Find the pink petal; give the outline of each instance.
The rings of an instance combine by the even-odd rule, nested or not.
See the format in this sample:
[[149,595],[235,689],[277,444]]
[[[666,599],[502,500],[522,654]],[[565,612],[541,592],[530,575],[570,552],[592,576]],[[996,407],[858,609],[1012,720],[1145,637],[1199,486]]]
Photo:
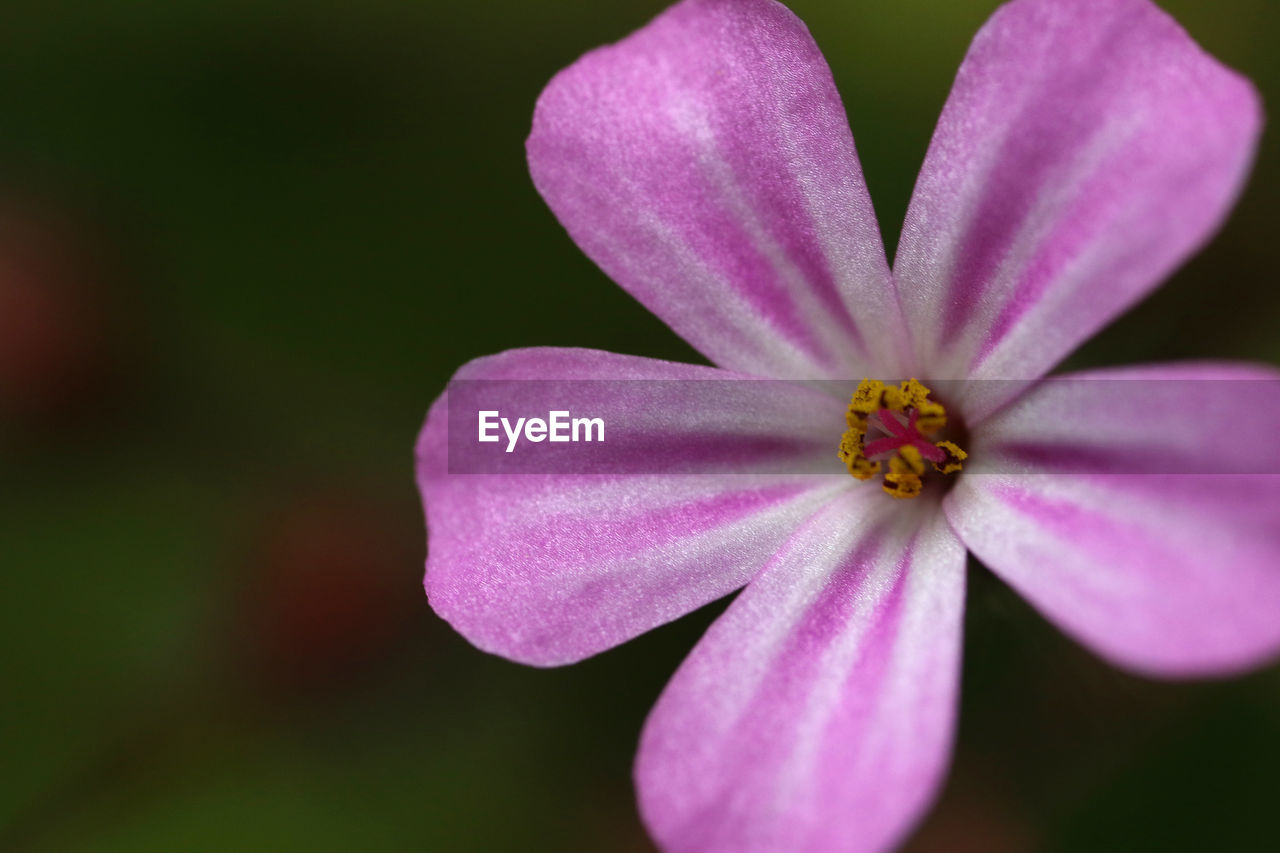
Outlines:
[[[459,371],[456,380],[630,380],[563,384],[587,410],[628,413],[657,432],[632,429],[630,435],[642,446],[677,445],[740,450],[742,474],[538,473],[498,475],[449,473],[448,396],[435,401],[419,440],[417,475],[426,510],[429,541],[425,584],[431,605],[463,635],[484,650],[535,665],[562,664],[590,656],[729,593],[752,577],[804,519],[851,482],[834,454],[844,415],[839,401],[792,383],[751,381],[725,371],[585,350],[534,349],[513,351],[471,362]],[[695,390],[711,379],[712,392],[650,418],[640,395],[653,384],[634,380],[678,380],[670,385]],[[781,473],[750,473],[761,425],[797,449],[790,465],[770,464]],[[816,449],[833,475],[812,474]],[[517,394],[511,414],[542,415],[546,410],[523,411]],[[608,444],[609,432],[605,444],[625,456],[629,445]],[[455,444],[477,441],[469,430]],[[726,386],[741,390],[725,403]],[[589,388],[595,399],[587,399],[576,387]]]
[[1036,378],[1165,278],[1212,235],[1225,218],[1249,169],[1261,125],[1259,98],[1250,83],[1202,51],[1173,19],[1146,0],[1016,0],[1000,8],[976,37],[960,70],[934,136],[909,209],[894,270],[903,305],[927,375],[937,378]]
[[887,368],[870,369],[875,354],[883,364],[904,341],[881,240],[846,118],[828,66],[801,20],[773,0],[684,0],[621,42],[589,53],[553,79],[539,98],[527,147],[533,182],[578,245],[609,275],[717,365],[760,375],[806,378],[884,375]]
[[947,764],[955,716],[964,586],[964,551],[934,504],[887,501],[879,488],[847,492],[805,526],[712,627],[675,675],[647,720],[635,768],[642,814],[653,836],[667,851],[809,851],[827,853],[884,849],[900,839],[931,800]]
[[1184,676],[1225,673],[1257,665],[1280,653],[1280,442],[1280,372],[1259,367],[1224,365],[1141,367],[1076,375],[1049,381],[982,425],[972,441],[967,466],[945,506],[954,529],[979,558],[1068,633],[1114,663],[1153,675]]

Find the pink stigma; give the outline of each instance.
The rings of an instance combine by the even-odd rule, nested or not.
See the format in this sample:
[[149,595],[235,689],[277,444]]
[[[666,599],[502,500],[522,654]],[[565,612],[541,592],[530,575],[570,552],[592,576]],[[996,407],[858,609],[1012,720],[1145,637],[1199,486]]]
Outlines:
[[916,428],[917,413],[914,409],[910,411],[908,422],[904,425],[895,413],[888,409],[882,408],[867,421],[869,429],[879,428],[888,435],[867,443],[864,451],[867,458],[874,461],[896,453],[899,448],[909,445],[915,447],[920,453],[921,457],[935,463],[942,463],[946,458],[946,453],[932,443]]

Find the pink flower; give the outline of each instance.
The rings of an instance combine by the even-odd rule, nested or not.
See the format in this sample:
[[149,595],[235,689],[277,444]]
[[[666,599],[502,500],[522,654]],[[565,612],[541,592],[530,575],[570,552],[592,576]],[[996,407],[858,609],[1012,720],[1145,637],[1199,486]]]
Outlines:
[[[930,802],[945,770],[955,723],[966,548],[1069,634],[1117,665],[1158,677],[1223,674],[1264,663],[1280,648],[1280,400],[1256,389],[1280,375],[1266,367],[1222,363],[1135,367],[1076,375],[1087,381],[1032,382],[1182,263],[1221,224],[1248,171],[1261,123],[1258,98],[1248,82],[1216,62],[1148,0],[1013,0],[980,30],[961,68],[923,165],[891,273],[840,100],[823,58],[802,22],[773,0],[684,0],[620,43],[591,52],[553,79],[538,102],[527,149],[534,183],[574,240],[602,269],[718,366],[714,369],[576,349],[519,349],[468,363],[457,380],[724,380],[683,406],[655,412],[641,382],[584,383],[583,399],[614,411],[636,411],[653,444],[684,441],[741,459],[740,474],[588,473],[566,452],[560,473],[508,475],[449,474],[446,396],[434,403],[417,448],[430,540],[425,585],[433,608],[481,649],[532,665],[563,665],[595,654],[747,585],[679,668],[647,720],[634,770],[643,818],[656,841],[670,851],[843,851],[883,849],[899,841]],[[936,394],[912,400],[864,386],[865,412],[845,412],[860,378],[924,380]],[[939,437],[968,453],[958,474],[924,470],[950,461]],[[846,380],[839,400],[821,383],[754,382],[755,378]],[[1161,459],[1160,473],[1126,473],[1115,461]],[[753,464],[764,435],[773,436],[770,467]]]

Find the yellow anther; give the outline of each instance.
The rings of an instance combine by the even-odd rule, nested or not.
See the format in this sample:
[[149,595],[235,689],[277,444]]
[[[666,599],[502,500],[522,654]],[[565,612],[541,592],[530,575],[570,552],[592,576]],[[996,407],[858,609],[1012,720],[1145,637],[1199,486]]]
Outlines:
[[900,390],[904,398],[905,405],[919,410],[926,400],[930,393],[930,390],[916,379],[912,378],[901,383]]
[[924,474],[925,470],[924,460],[919,450],[915,447],[909,445],[898,448],[897,455],[890,459],[890,471],[895,474],[912,473],[919,475]]
[[851,415],[860,415],[864,418],[878,411],[882,406],[882,397],[885,390],[884,384],[878,380],[864,379],[859,385],[853,396],[848,410]]
[[895,499],[914,498],[920,494],[923,484],[921,477],[910,472],[902,473],[895,473],[891,472],[884,477],[883,490]]
[[899,412],[904,412],[909,404],[908,399],[902,389],[890,385],[885,387],[881,395],[881,407],[892,411]]
[[871,479],[880,469],[880,463],[868,460],[864,453],[861,432],[852,428],[843,434],[838,455],[845,464],[851,475],[860,480]]
[[863,450],[861,434],[853,429],[849,429],[842,436],[841,442],[838,453],[839,457],[848,464],[849,460],[860,454],[861,456]]
[[867,480],[871,479],[881,471],[881,462],[872,462],[864,456],[860,456],[848,462],[848,467],[851,475],[856,479],[861,480]]
[[942,463],[934,463],[935,469],[944,474],[950,474],[961,470],[963,461],[969,456],[966,452],[953,442],[949,441],[941,441],[934,445],[944,452],[947,458]]
[[932,434],[945,426],[947,421],[945,409],[942,405],[934,401],[924,400],[916,407],[917,415],[916,428],[924,434]]

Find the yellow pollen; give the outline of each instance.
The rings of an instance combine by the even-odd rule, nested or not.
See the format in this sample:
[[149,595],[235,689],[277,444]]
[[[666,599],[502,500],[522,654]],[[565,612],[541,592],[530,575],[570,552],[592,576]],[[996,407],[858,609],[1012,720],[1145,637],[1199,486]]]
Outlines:
[[909,472],[903,473],[895,473],[891,471],[885,478],[882,486],[885,492],[892,497],[901,499],[906,498],[913,498],[919,495],[923,487],[922,477]]
[[946,453],[947,459],[943,462],[934,464],[934,468],[941,473],[946,474],[954,473],[962,469],[962,463],[969,455],[952,441],[940,441],[935,445]]
[[[930,398],[931,390],[913,377],[896,386],[865,378],[856,389],[846,412],[846,429],[841,438],[838,455],[853,477],[860,480],[870,480],[882,471],[882,461],[888,462],[888,471],[884,474],[883,489],[894,498],[912,498],[921,494],[927,462],[931,462],[935,470],[943,474],[951,474],[960,470],[968,454],[951,440],[933,442],[929,437],[945,427],[947,422],[945,407]],[[876,458],[868,458],[868,447]],[[893,424],[884,423],[892,417]]]
[[927,435],[934,433],[946,426],[946,417],[945,408],[937,402],[925,400],[916,409],[918,416],[916,424],[918,430]]
[[890,459],[890,468],[892,472],[900,474],[907,473],[912,473],[918,476],[924,474],[925,470],[924,460],[921,453],[915,446],[905,446],[898,449],[897,455]]
[[863,452],[861,437],[862,433],[853,428],[844,432],[838,455],[848,468],[852,476],[860,480],[871,479],[881,468],[880,462],[872,462],[866,458]]
[[860,416],[865,424],[865,418],[876,412],[882,407],[886,407],[882,401],[885,391],[885,385],[877,380],[863,379],[853,396],[848,411],[847,420],[852,420]]

